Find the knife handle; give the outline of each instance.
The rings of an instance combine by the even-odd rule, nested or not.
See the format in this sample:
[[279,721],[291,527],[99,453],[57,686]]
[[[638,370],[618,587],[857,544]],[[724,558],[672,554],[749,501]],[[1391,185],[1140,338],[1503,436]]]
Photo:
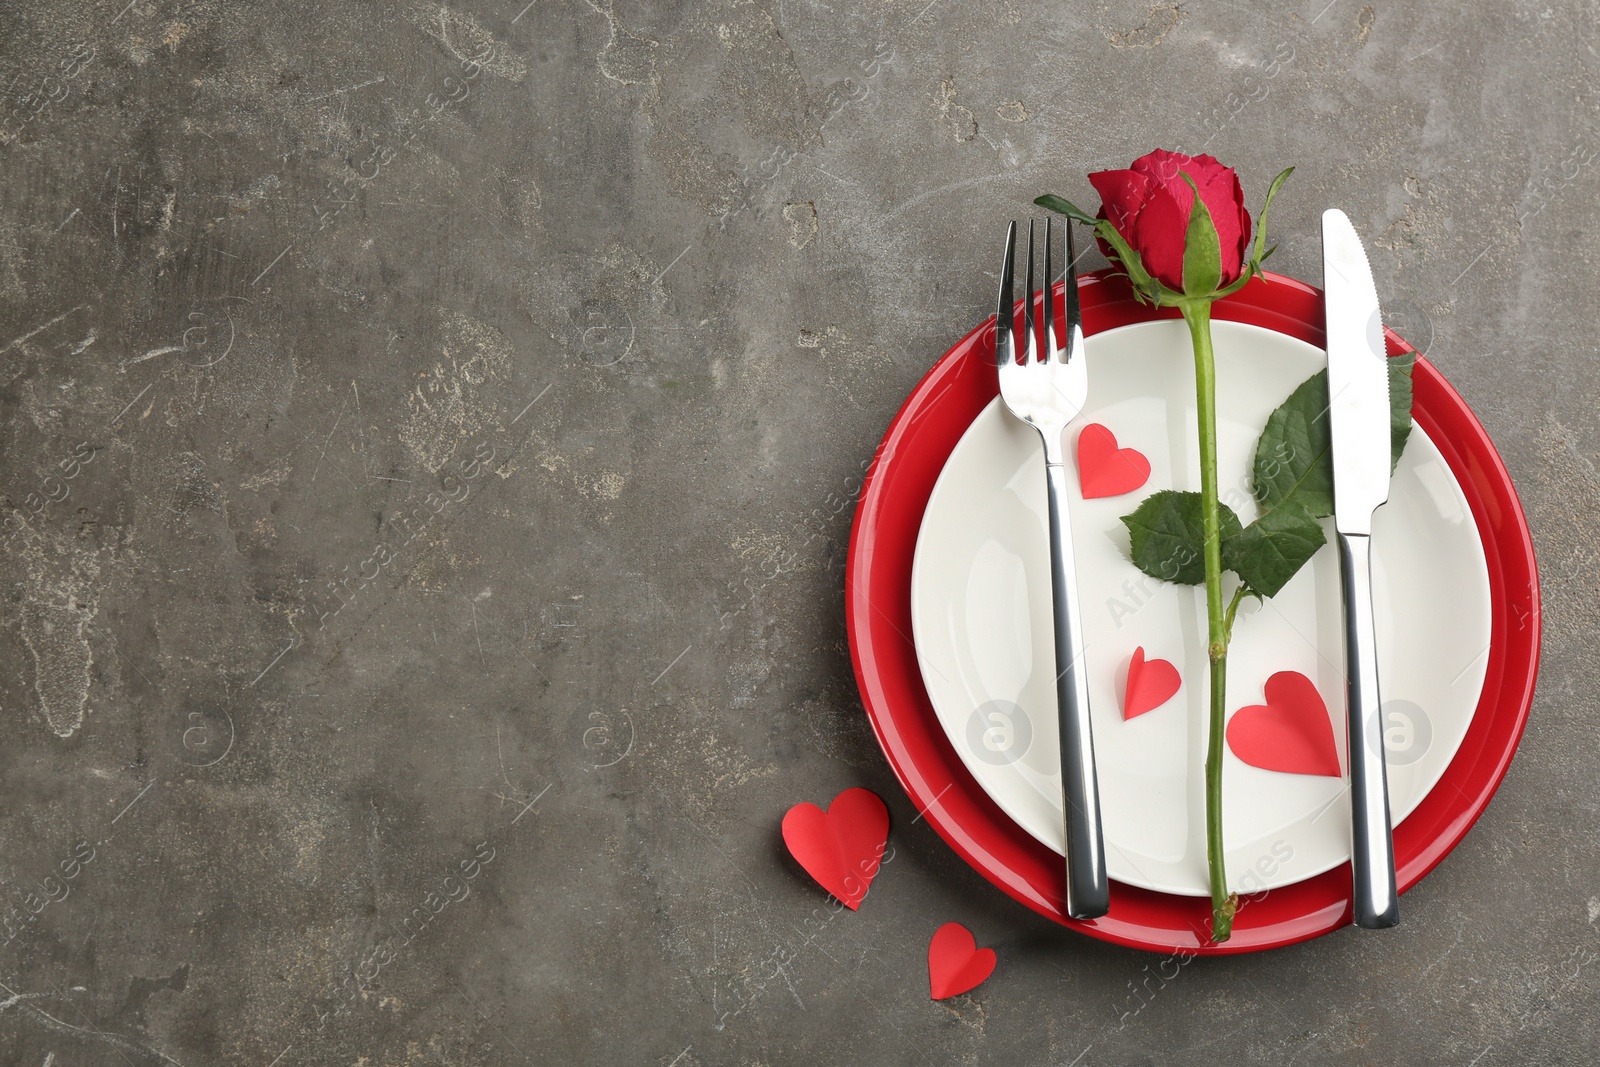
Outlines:
[[1105,915],[1110,907],[1083,649],[1083,635],[1078,602],[1070,526],[1066,506],[1068,491],[1065,464],[1046,454],[1057,704],[1058,708],[1066,849],[1066,911],[1073,919],[1088,920]]
[[1353,923],[1368,929],[1391,927],[1399,922],[1395,869],[1388,800],[1380,692],[1378,682],[1371,577],[1370,535],[1337,534],[1341,566],[1346,637],[1348,745],[1352,819]]

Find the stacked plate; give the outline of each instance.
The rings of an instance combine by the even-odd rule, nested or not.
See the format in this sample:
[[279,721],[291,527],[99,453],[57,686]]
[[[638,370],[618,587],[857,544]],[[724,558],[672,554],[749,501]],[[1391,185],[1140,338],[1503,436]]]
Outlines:
[[[1228,751],[1224,773],[1227,862],[1231,887],[1245,896],[1232,940],[1214,947],[1204,940],[1209,910],[1204,821],[1207,691],[1204,591],[1149,579],[1130,563],[1122,517],[1153,491],[1198,489],[1192,355],[1183,323],[1137,304],[1124,284],[1090,275],[1081,280],[1090,382],[1089,404],[1068,434],[1069,450],[1081,426],[1098,423],[1149,461],[1149,479],[1125,494],[1070,501],[1113,907],[1106,917],[1086,923],[1065,918],[1063,843],[1042,452],[1035,432],[1006,416],[996,396],[991,321],[954,346],[915,389],[887,433],[857,509],[847,576],[847,613],[858,683],[880,742],[918,811],[982,874],[1028,906],[1097,937],[1150,950],[1253,951],[1320,935],[1348,922],[1350,844],[1339,567],[1330,544],[1271,601],[1240,614],[1229,655],[1228,710],[1267,705],[1266,679],[1292,670],[1316,688],[1293,713],[1330,715],[1340,774],[1290,773]],[[1375,583],[1386,748],[1400,890],[1409,889],[1461,839],[1488,801],[1510,762],[1531,702],[1539,642],[1538,588],[1528,528],[1511,482],[1484,430],[1431,364],[1416,360],[1414,428],[1374,527]],[[1249,478],[1256,439],[1270,412],[1324,363],[1319,291],[1271,274],[1215,308],[1221,494],[1247,524],[1254,517]],[[1152,711],[1124,717],[1128,669],[1135,656],[1175,667],[1177,688]],[[1410,349],[1390,334],[1391,354]]]

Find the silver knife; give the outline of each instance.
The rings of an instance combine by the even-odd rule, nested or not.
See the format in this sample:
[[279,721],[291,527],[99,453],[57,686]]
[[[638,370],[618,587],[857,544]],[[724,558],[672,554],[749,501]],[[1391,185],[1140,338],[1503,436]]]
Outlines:
[[1323,251],[1330,432],[1334,480],[1335,525],[1341,563],[1347,670],[1347,720],[1352,822],[1353,918],[1361,928],[1393,927],[1399,920],[1393,848],[1389,813],[1373,612],[1370,545],[1373,512],[1388,499],[1391,468],[1391,441],[1388,373],[1379,302],[1364,248],[1346,214],[1332,208],[1323,214]]

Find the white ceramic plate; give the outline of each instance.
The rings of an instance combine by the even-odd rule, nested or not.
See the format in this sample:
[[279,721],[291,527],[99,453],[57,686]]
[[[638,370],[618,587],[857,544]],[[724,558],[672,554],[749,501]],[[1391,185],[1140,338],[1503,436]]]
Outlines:
[[[1088,338],[1089,400],[1066,436],[1071,457],[1080,427],[1098,421],[1151,460],[1151,476],[1143,487],[1125,496],[1070,502],[1109,873],[1117,880],[1163,893],[1207,895],[1204,807],[1207,703],[1204,590],[1149,580],[1130,563],[1123,516],[1158,489],[1199,490],[1192,363],[1187,327],[1177,320],[1120,327]],[[912,577],[914,637],[924,682],[944,730],[979,783],[1011,818],[1046,845],[1064,853],[1042,447],[1036,432],[1011,417],[997,398],[969,427],[937,480],[920,529]],[[1393,822],[1406,817],[1437,783],[1464,737],[1483,687],[1490,633],[1490,587],[1479,533],[1451,470],[1422,430],[1414,426],[1373,533],[1374,592]],[[1224,768],[1224,817],[1230,887],[1248,893],[1297,882],[1350,859],[1347,780],[1266,771],[1241,762],[1230,750]],[[1344,666],[1338,559],[1331,542],[1274,598],[1254,611],[1248,601],[1236,624],[1228,662],[1228,709],[1265,703],[1262,685],[1275,671],[1296,670],[1312,679],[1327,706],[1345,771]],[[1248,483],[1255,442],[1270,412],[1326,361],[1324,351],[1263,328],[1221,321],[1213,323],[1217,365],[1221,496],[1248,524],[1257,514]],[[1178,666],[1183,684],[1169,703],[1125,723],[1120,706],[1129,660],[1137,646]]]

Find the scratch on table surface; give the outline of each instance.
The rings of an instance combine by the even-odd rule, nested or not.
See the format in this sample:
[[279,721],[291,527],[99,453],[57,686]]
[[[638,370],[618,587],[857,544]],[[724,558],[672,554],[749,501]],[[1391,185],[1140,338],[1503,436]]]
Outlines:
[[957,190],[998,181],[1016,181],[1016,175],[1010,171],[961,180],[933,188],[914,196],[879,216],[868,225],[881,226],[908,210],[932,198]]
[[183,345],[168,345],[149,350],[138,356],[125,361],[123,367],[135,365],[160,356],[185,350]]
[[1465,923],[1460,923],[1457,928],[1456,934],[1449,946],[1421,971],[1411,983],[1413,988],[1417,988],[1422,979],[1426,978],[1428,974],[1453,953],[1460,944],[1466,927]]
[[333,96],[352,93],[360,89],[385,82],[387,77],[382,75],[349,87],[334,90],[306,98],[307,102],[313,102],[329,98]]
[[22,335],[14,339],[3,348],[0,348],[0,353],[4,353],[25,343],[34,337],[67,318],[78,311],[85,309],[88,305],[79,305],[62,313]]
[[7,990],[11,994],[0,1002],[0,1013],[21,1003],[25,1005],[27,1001],[48,997],[50,994],[38,993],[17,993],[13,991]]
[[[177,1067],[184,1067],[180,1062],[152,1047],[142,1046],[118,1035],[107,1033],[96,1028],[92,1024],[82,1027],[68,1023],[49,1014],[33,1004],[25,1002],[49,996],[49,994],[27,994],[17,993],[1,982],[0,988],[11,995],[5,1000],[0,1002],[0,1010],[19,1003],[32,1015],[36,1017],[49,1029],[76,1037],[97,1039],[117,1049],[129,1051],[142,1055],[154,1056]],[[61,999],[76,1010],[76,1006],[63,995]]]
[[356,381],[352,378],[351,385],[355,397],[356,409],[356,425],[362,460],[362,470],[363,478],[367,478],[370,466],[364,434],[363,417],[360,402],[359,391]]
[[332,438],[342,420],[350,399],[346,398],[342,404],[318,454],[318,460],[314,467],[311,482],[315,483],[319,474],[321,465],[331,444]]

